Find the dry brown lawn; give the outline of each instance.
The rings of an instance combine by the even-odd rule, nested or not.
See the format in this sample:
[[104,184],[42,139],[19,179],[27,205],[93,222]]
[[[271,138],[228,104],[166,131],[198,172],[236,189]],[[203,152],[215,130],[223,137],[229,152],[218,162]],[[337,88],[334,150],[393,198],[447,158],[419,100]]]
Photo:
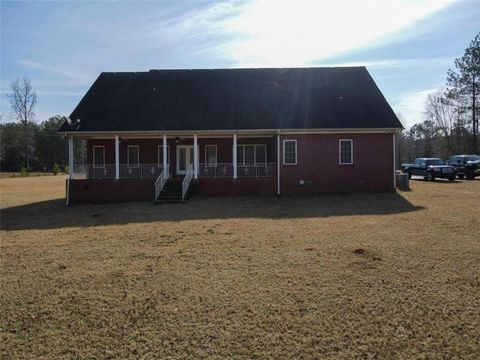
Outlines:
[[67,359],[140,358],[283,359],[361,358],[407,359],[411,358],[480,359],[480,181],[412,181],[412,191],[407,193],[268,198],[193,198],[186,204],[153,205],[149,203],[131,203],[112,205],[85,205],[68,208],[63,205],[64,177],[0,179],[2,216],[1,233],[0,355],[4,358]]

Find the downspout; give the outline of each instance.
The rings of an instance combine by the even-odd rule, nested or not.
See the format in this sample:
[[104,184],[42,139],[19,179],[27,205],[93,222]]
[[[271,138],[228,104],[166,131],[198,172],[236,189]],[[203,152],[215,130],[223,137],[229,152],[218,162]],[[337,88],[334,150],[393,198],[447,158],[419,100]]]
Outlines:
[[277,130],[277,195],[280,195],[280,163],[281,159],[280,154],[280,130]]
[[66,206],[69,206],[70,204],[69,198],[70,190],[70,177],[68,177],[67,180],[66,198]]
[[68,140],[69,166],[69,173],[67,181],[66,202],[67,207],[70,203],[69,194],[70,196],[70,179],[72,179],[74,168],[74,163],[73,165],[74,159],[73,160],[74,155],[73,136],[70,136]]
[[395,142],[396,136],[396,132],[394,132],[393,135],[393,188],[394,192],[396,188],[396,140]]

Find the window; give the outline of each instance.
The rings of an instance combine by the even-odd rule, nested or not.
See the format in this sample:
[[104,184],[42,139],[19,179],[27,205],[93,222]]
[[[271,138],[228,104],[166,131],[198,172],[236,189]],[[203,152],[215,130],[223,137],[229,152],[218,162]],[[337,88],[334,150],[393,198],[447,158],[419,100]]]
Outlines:
[[245,164],[255,164],[255,145],[244,145],[243,149],[244,151],[244,160]]
[[215,145],[205,145],[205,162],[207,165],[211,165],[216,166],[217,164],[217,146]]
[[297,140],[284,140],[283,143],[283,164],[286,165],[296,165],[297,163]]
[[436,165],[445,165],[444,161],[440,159],[434,159],[430,160],[427,160],[426,163],[427,166]]
[[255,164],[266,164],[267,160],[266,155],[266,145],[262,144],[258,145],[256,145],[255,150]]
[[353,140],[349,139],[343,139],[339,140],[339,163],[345,165],[349,165],[353,164]]
[[139,163],[139,146],[137,145],[129,145],[127,148],[127,162],[128,166],[133,167],[133,166],[138,167]]
[[266,164],[267,156],[266,151],[267,147],[266,144],[243,144],[241,145],[237,145],[237,164],[240,166]]
[[[158,166],[163,166],[163,145],[158,145]],[[167,163],[169,166],[170,162],[170,147],[171,146],[167,145]]]
[[237,165],[244,165],[244,146],[242,145],[238,145],[237,148]]
[[93,146],[93,163],[94,167],[104,167],[105,163],[105,150],[104,146]]

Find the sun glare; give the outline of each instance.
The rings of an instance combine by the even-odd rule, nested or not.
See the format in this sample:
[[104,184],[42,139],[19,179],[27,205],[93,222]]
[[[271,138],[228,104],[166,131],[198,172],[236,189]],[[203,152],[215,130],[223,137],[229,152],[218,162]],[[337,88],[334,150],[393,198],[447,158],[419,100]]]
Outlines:
[[249,4],[237,15],[225,20],[224,26],[238,37],[223,47],[227,51],[242,65],[299,66],[349,50],[374,44],[391,34],[440,9],[447,5],[447,1],[389,2],[382,1],[372,2],[351,2],[257,2]]

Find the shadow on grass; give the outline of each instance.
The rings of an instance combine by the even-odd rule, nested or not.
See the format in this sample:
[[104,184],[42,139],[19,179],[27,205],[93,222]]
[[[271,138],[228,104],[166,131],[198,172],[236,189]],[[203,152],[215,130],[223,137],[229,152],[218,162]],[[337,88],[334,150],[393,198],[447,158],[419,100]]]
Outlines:
[[90,205],[78,205],[71,207],[65,207],[63,198],[7,208],[1,210],[2,230],[47,229],[70,227],[85,227],[116,224],[141,223],[164,221],[171,221],[215,219],[250,218],[285,219],[290,218],[310,218],[361,215],[385,215],[409,212],[424,209],[420,206],[414,206],[397,193],[377,193],[373,194],[363,194],[308,196],[268,197],[193,197],[187,203],[154,205],[150,202],[136,202],[116,204]]
[[412,176],[412,179],[411,177],[410,181],[427,182],[433,184],[445,185],[446,184],[454,185],[458,185],[462,184],[463,181],[470,181],[468,180],[464,180],[456,179],[452,181],[448,180],[449,179],[437,178],[433,181],[429,181],[424,178],[425,177],[417,176]]
[[452,181],[451,181],[447,179],[437,178],[433,181],[429,181],[422,176],[418,176],[414,175],[409,181],[427,182],[431,184],[437,184],[442,185],[446,184],[455,185],[459,185],[466,181],[468,182],[473,181],[480,181],[480,178],[478,177],[475,178],[470,180],[466,179],[456,179]]

